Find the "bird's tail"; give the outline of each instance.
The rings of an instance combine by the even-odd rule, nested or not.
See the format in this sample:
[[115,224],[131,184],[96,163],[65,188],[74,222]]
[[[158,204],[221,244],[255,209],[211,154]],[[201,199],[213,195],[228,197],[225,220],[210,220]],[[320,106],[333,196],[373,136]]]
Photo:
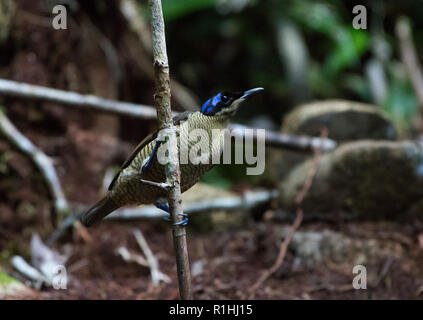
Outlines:
[[120,207],[114,203],[109,196],[106,196],[85,212],[81,215],[80,220],[83,225],[87,227],[93,226],[102,220],[106,216]]

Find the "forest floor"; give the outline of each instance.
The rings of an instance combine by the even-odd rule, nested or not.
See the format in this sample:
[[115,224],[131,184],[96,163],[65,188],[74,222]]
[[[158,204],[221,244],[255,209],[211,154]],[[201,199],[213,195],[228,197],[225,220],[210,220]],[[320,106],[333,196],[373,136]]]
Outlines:
[[[89,231],[90,237],[79,237],[77,232],[59,242],[58,248],[71,244],[72,254],[67,264],[68,276],[67,290],[43,289],[32,294],[16,298],[45,299],[178,299],[178,293],[175,263],[170,227],[163,223],[151,223],[141,222],[133,223],[108,221]],[[423,287],[423,274],[421,267],[423,260],[422,249],[405,233],[396,233],[396,241],[405,248],[406,253],[400,260],[376,259],[366,266],[376,272],[378,280],[371,280],[366,290],[354,290],[352,284],[354,276],[350,267],[341,266],[329,263],[314,266],[310,268],[294,268],[293,255],[289,254],[278,272],[266,281],[255,293],[254,297],[258,299],[416,299],[421,298]],[[196,299],[244,299],[249,297],[249,290],[263,271],[271,266],[276,258],[278,251],[277,243],[280,238],[280,224],[258,223],[241,230],[234,230],[220,233],[202,234],[188,234],[189,253],[192,267],[194,295]],[[133,228],[138,228],[142,231],[158,261],[160,270],[171,278],[171,282],[157,287],[152,287],[149,269],[134,263],[124,262],[116,252],[119,247],[124,246],[130,251],[141,253],[132,233]],[[397,229],[397,226],[384,224],[376,228],[370,224],[351,224],[343,227],[347,233],[356,229],[372,238],[384,238],[387,233],[374,233],[375,229],[382,230]],[[328,227],[321,223],[313,225],[306,225],[303,229],[319,229]]]

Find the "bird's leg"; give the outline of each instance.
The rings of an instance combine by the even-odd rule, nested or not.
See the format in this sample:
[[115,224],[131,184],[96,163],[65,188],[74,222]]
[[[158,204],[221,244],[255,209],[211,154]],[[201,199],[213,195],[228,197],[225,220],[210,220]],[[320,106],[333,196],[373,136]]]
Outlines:
[[[164,199],[160,199],[155,202],[155,206],[159,209],[160,209],[168,213],[168,216],[164,218],[166,220],[171,222],[170,209],[165,200]],[[184,226],[188,224],[188,215],[184,213],[182,213],[183,219],[182,221],[175,223],[175,225],[184,225]]]
[[155,144],[151,153],[148,159],[144,165],[143,165],[141,170],[144,174],[148,172],[148,171],[151,167],[153,163],[154,158],[156,155],[157,151],[159,147],[162,142],[156,139]]

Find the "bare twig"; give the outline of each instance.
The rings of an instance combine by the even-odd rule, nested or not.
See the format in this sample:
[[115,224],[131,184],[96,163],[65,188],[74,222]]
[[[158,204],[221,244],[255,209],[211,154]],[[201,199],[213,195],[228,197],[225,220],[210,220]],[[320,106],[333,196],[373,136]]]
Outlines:
[[156,79],[156,89],[154,97],[157,114],[159,131],[159,136],[166,137],[169,141],[169,161],[166,167],[166,177],[167,181],[172,187],[168,193],[168,199],[173,225],[173,235],[176,257],[178,278],[180,294],[182,300],[192,299],[191,280],[187,246],[185,225],[177,224],[182,218],[182,203],[181,198],[180,175],[176,130],[173,124],[171,108],[170,84],[168,58],[167,57],[163,15],[162,11],[161,0],[149,0],[149,5],[151,12],[151,19],[153,48],[154,66]]
[[67,201],[62,190],[62,188],[53,165],[51,159],[35,146],[32,142],[19,132],[15,126],[10,121],[4,113],[0,109],[0,133],[1,133],[22,152],[31,158],[31,159],[43,175],[46,183],[54,201],[54,208],[59,217],[62,217],[70,212]]
[[[81,108],[90,108],[97,111],[105,112],[142,119],[156,119],[156,112],[153,107],[146,105],[123,102],[107,99],[100,98],[92,95],[84,95],[74,92],[65,91],[8,80],[0,79],[0,94],[29,99],[40,99]],[[268,130],[266,130],[266,134],[265,141],[267,146],[287,149],[305,152],[311,151],[318,146],[323,146],[321,151],[329,151],[333,149],[337,146],[336,142],[330,139],[323,140],[317,137],[299,136],[285,134]],[[236,124],[229,124],[231,129],[248,127]],[[173,112],[173,116],[179,114],[178,112]]]
[[290,243],[295,232],[301,224],[303,216],[303,210],[298,207],[296,217],[286,236],[284,240],[281,244],[277,258],[275,262],[269,269],[265,270],[256,282],[250,287],[249,292],[250,292],[249,299],[253,299],[258,288],[270,277],[279,269],[282,264],[284,260],[289,243]]
[[[279,253],[275,262],[269,269],[265,270],[256,282],[250,287],[249,292],[249,299],[253,299],[258,288],[270,277],[279,269],[283,262],[286,255],[287,249],[289,245],[292,240],[294,234],[301,224],[303,217],[303,209],[300,207],[311,186],[319,164],[321,156],[321,149],[317,148],[315,151],[314,159],[312,164],[308,172],[306,179],[302,188],[298,194],[296,198],[297,210],[296,217],[279,249]],[[324,139],[328,133],[326,127],[322,131],[321,138]]]
[[28,263],[20,256],[17,256],[17,255],[12,257],[11,262],[12,266],[20,273],[28,279],[29,279],[34,282],[34,285],[36,289],[40,289],[43,284],[47,284],[48,285],[50,284],[50,280],[44,275],[39,271]]
[[410,24],[406,17],[401,17],[397,22],[396,26],[396,30],[397,36],[399,40],[399,45],[401,54],[401,58],[404,65],[409,76],[420,106],[423,110],[423,75],[421,66],[418,60],[418,55],[412,38],[412,34]]
[[380,284],[386,277],[387,276],[392,265],[394,261],[395,260],[391,257],[388,257],[385,261],[378,278],[377,279],[374,284],[370,284],[369,287],[372,289],[376,289]]
[[80,221],[76,220],[73,225],[75,227],[77,235],[79,235],[80,238],[87,243],[92,243],[93,241],[93,239],[89,232],[88,232],[86,227],[82,225],[82,224]]
[[121,246],[116,251],[117,254],[121,256],[124,261],[129,262],[135,262],[140,265],[145,267],[149,267],[149,265],[147,261],[142,255],[131,252],[125,247]]
[[151,277],[153,286],[158,286],[161,280],[168,283],[170,280],[168,276],[162,273],[159,269],[158,263],[156,258],[149,247],[145,238],[142,233],[139,229],[133,229],[133,233],[135,238],[137,242],[144,254],[146,258],[148,265],[150,269]]
[[172,187],[169,183],[160,183],[152,181],[141,179],[140,180],[141,182],[148,185],[157,187],[158,188],[163,189],[167,191],[168,190]]
[[[116,253],[121,256],[124,261],[129,262],[134,262],[140,265],[151,269],[151,264],[140,254],[129,251],[127,248],[122,246],[122,247],[117,248]],[[165,274],[161,272],[158,268],[158,264],[156,262],[156,269],[154,272],[154,276],[157,281],[157,282],[162,281],[166,283],[170,283],[171,279]],[[151,271],[152,273],[152,280],[153,278],[153,271]]]

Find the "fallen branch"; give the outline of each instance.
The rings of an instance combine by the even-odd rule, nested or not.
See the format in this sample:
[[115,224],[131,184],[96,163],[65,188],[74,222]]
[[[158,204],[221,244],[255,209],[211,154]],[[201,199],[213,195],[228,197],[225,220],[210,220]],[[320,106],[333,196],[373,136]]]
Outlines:
[[17,82],[9,80],[0,79],[0,93],[17,97],[39,100],[40,99],[78,107],[87,107],[95,110],[138,118],[147,119],[156,119],[156,112],[153,107],[149,106],[125,102],[120,102],[108,99],[104,99],[93,95],[85,95],[74,92],[70,92],[46,87]]
[[[315,151],[313,163],[308,172],[306,179],[302,188],[298,194],[296,200],[297,208],[296,217],[279,249],[279,253],[275,262],[269,269],[265,270],[256,282],[250,287],[249,292],[249,299],[254,299],[255,294],[258,288],[279,269],[283,262],[286,255],[287,249],[289,245],[292,240],[294,234],[301,224],[303,217],[303,209],[300,207],[311,186],[319,164],[321,156],[321,151],[318,147]],[[324,140],[328,133],[326,128],[322,131],[321,138]]]
[[166,178],[166,182],[172,186],[169,191],[167,196],[171,215],[173,223],[172,227],[180,295],[181,299],[186,300],[192,300],[191,279],[186,238],[186,233],[185,226],[181,224],[183,211],[182,210],[180,179],[181,178],[179,163],[176,129],[173,123],[173,118],[171,108],[171,100],[170,87],[169,68],[166,48],[165,29],[162,10],[161,0],[150,0],[148,1],[151,12],[152,40],[153,46],[153,52],[156,87],[154,98],[156,108],[159,131],[158,139],[163,140],[168,139],[169,143],[169,162],[165,165]]
[[148,245],[146,240],[141,231],[137,229],[133,229],[133,233],[135,238],[137,242],[144,254],[146,258],[151,275],[152,282],[153,286],[158,286],[161,280],[169,284],[170,278],[161,272],[160,272],[157,260]]
[[[222,197],[213,199],[202,200],[193,202],[183,202],[183,212],[189,214],[195,214],[217,210],[227,210],[250,209],[260,204],[268,202],[279,197],[279,190],[271,190],[269,191],[250,191],[246,192],[241,196]],[[145,205],[147,206],[120,208],[109,215],[104,219],[130,220],[145,219],[159,220],[168,216],[166,213],[152,205]],[[50,247],[65,233],[67,229],[71,228],[78,219],[78,215],[69,215],[53,233],[46,242]],[[79,212],[85,212],[88,208],[87,206],[79,204],[74,204],[73,207]]]
[[[247,192],[242,196],[223,197],[192,202],[183,202],[183,212],[187,214],[193,214],[207,211],[220,210],[227,210],[248,209],[252,208],[260,204],[265,203],[273,199],[277,198],[279,194],[277,190],[273,190],[269,191],[251,191]],[[124,220],[141,219],[157,219],[166,217],[167,214],[153,206],[149,204],[149,206],[130,208],[120,208],[105,218],[108,219],[120,219]]]
[[70,212],[67,201],[62,190],[62,188],[53,165],[51,159],[39,149],[28,139],[17,130],[4,113],[0,109],[0,131],[5,137],[9,141],[32,160],[42,174],[54,201],[54,208],[56,213],[59,217],[63,217]]
[[[156,112],[153,107],[146,105],[124,102],[101,98],[91,95],[85,95],[74,92],[60,90],[2,79],[0,79],[0,94],[13,96],[28,99],[45,100],[81,108],[89,108],[98,111],[127,116],[142,119],[156,119]],[[316,146],[322,146],[322,151],[329,151],[336,148],[337,144],[334,140],[328,139],[323,140],[317,137],[300,136],[290,135],[268,130],[266,130],[266,134],[265,141],[267,146],[299,151],[308,152],[316,148]],[[229,128],[247,128],[247,127],[237,124],[230,124]],[[179,114],[178,112],[173,112],[173,116]],[[254,139],[256,134],[254,131]]]
[[20,256],[17,256],[17,255],[12,257],[11,262],[12,265],[17,271],[28,279],[32,281],[33,281],[35,287],[38,291],[42,286],[43,284],[50,285],[50,280],[39,271],[28,263]]
[[149,267],[149,265],[147,261],[144,257],[139,254],[134,254],[136,253],[130,252],[126,247],[120,246],[116,251],[117,254],[121,256],[124,261],[129,262],[135,262],[140,265],[145,267]]

